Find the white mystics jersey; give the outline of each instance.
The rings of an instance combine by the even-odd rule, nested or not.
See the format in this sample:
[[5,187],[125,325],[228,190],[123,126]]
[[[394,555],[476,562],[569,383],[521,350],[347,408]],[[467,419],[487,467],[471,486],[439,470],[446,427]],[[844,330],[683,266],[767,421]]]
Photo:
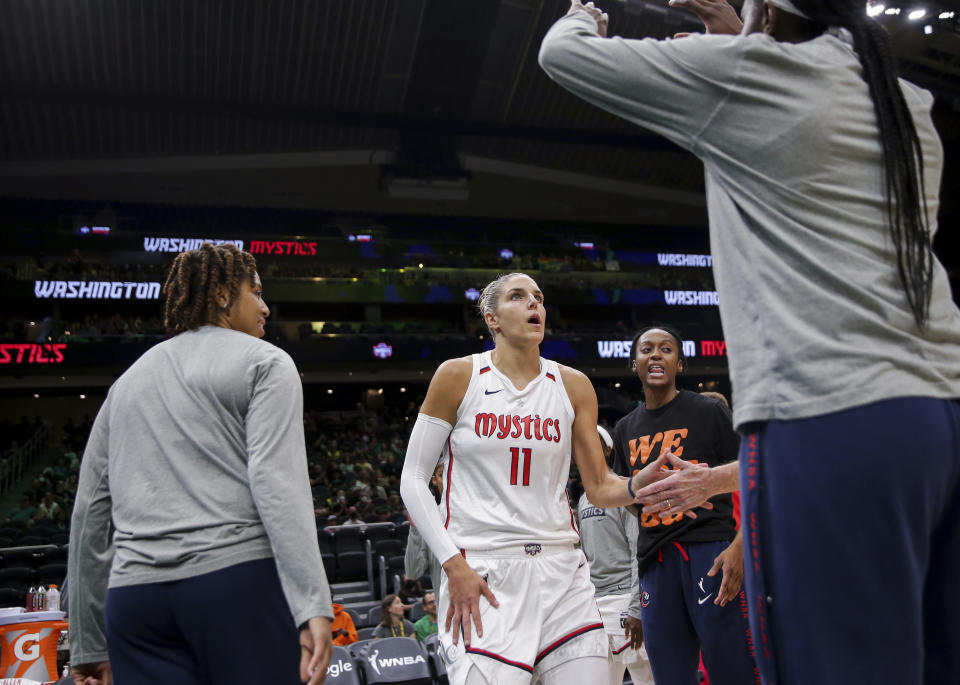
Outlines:
[[540,374],[522,390],[517,390],[511,381],[493,366],[489,352],[472,355],[473,365],[471,380],[457,413],[457,421],[443,450],[444,488],[440,507],[445,526],[457,547],[468,550],[488,550],[528,544],[574,544],[579,538],[565,490],[570,468],[573,409],[562,382],[557,362],[540,358]]

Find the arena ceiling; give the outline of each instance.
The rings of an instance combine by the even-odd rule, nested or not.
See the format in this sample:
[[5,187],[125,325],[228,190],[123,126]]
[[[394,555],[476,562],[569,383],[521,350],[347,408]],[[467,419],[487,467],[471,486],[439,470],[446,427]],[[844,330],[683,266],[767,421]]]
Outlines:
[[[696,159],[661,139],[583,103],[552,83],[537,65],[537,50],[548,27],[568,8],[567,0],[168,0],[11,0],[0,4],[0,196],[300,208],[342,211],[423,213],[657,225],[705,223],[702,168]],[[956,218],[960,179],[960,38],[956,21],[939,20],[932,8],[930,34],[904,16],[882,16],[894,39],[906,75],[937,94],[936,119],[948,153],[944,216]],[[666,36],[699,28],[698,21],[660,0],[606,1],[613,33],[629,37]]]

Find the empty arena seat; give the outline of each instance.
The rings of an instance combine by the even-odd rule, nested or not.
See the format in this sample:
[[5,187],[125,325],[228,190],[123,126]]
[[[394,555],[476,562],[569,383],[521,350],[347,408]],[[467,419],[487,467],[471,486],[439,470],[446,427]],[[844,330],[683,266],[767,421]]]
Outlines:
[[390,539],[394,539],[395,528],[394,524],[389,522],[368,524],[365,529],[365,533],[366,539],[374,543],[380,540]]
[[43,548],[30,547],[32,548],[16,548],[0,550],[0,568],[13,567],[30,567],[35,568],[43,563],[45,557]]
[[335,552],[339,555],[345,552],[362,552],[364,549],[364,534],[360,527],[354,526],[341,526],[332,529]]
[[363,580],[367,579],[367,556],[365,552],[361,551],[349,551],[336,553],[336,575],[338,579],[342,581]]
[[373,633],[376,629],[376,625],[357,629],[358,641],[365,641],[373,639]]
[[404,637],[392,637],[372,641],[361,650],[357,659],[367,684],[372,685],[383,683],[402,683],[406,685],[432,685],[432,678],[427,655],[420,647],[415,639]]
[[26,592],[15,588],[5,587],[0,589],[0,607],[6,608],[9,607],[20,607],[24,606],[26,596]]
[[375,638],[369,638],[367,639],[362,639],[346,646],[346,648],[356,659],[367,646],[367,645],[375,641]]
[[428,661],[434,680],[438,683],[445,684],[449,682],[448,676],[445,663],[437,650],[431,651],[427,650],[427,657]]
[[67,569],[66,564],[58,563],[42,565],[36,569],[37,577],[41,584],[46,585],[54,584],[61,585],[66,577]]
[[439,636],[436,632],[425,637],[422,644],[424,649],[428,652],[437,652],[439,645]]
[[325,683],[340,685],[361,685],[360,677],[358,668],[350,652],[346,648],[339,646],[334,646],[332,656],[327,671]]
[[421,600],[413,603],[410,609],[408,618],[413,622],[415,622],[426,614]]
[[395,556],[403,556],[404,552],[404,547],[403,543],[395,539],[382,539],[373,542],[373,551],[375,556],[383,556],[388,558]]
[[64,545],[47,547],[44,552],[44,563],[67,563],[69,545],[65,544]]
[[0,587],[5,587],[14,588],[19,590],[28,586],[36,580],[36,574],[33,568],[27,567],[9,567],[0,569]]

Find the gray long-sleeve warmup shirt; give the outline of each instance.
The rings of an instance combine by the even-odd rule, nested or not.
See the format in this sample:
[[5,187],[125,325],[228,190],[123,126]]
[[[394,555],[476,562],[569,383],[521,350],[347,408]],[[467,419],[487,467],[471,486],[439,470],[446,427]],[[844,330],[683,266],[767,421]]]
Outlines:
[[584,493],[578,501],[578,516],[580,524],[581,546],[590,566],[590,576],[598,597],[615,594],[631,594],[630,615],[640,618],[640,607],[637,550],[638,526],[637,517],[622,507],[604,509],[593,506]]
[[[816,416],[895,397],[960,398],[960,312],[953,301],[946,270],[934,256],[928,327],[917,327],[898,274],[896,250],[888,227],[881,144],[874,105],[850,33],[837,28],[802,43],[781,42],[761,33],[746,36],[702,35],[675,40],[600,38],[595,20],[578,10],[556,22],[544,39],[538,59],[549,76],[579,97],[667,138],[704,161],[713,265],[733,387],[734,425],[773,419],[787,420]],[[936,229],[943,151],[931,118],[932,94],[901,80],[902,92],[912,116],[923,153],[926,209],[932,236]]]
[[289,354],[248,334],[207,325],[175,336],[151,348],[114,383],[96,418],[83,458],[72,522],[68,565],[71,657],[75,664],[108,660],[102,619],[107,588],[186,579],[252,560],[275,557],[283,589],[296,625],[316,616],[332,617],[331,597],[319,550],[307,468],[302,419],[302,391],[299,374]]

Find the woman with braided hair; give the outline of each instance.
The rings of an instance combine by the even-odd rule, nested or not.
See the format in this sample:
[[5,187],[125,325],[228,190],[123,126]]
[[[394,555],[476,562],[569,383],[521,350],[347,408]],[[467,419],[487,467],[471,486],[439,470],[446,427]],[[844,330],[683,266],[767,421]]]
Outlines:
[[[864,0],[744,0],[740,19],[725,0],[671,0],[671,6],[689,9],[706,22],[707,34],[669,40],[607,38],[609,17],[591,4],[573,0],[570,12],[553,26],[542,43],[539,63],[556,82],[592,103],[670,139],[704,161],[714,270],[733,386],[734,423],[742,435],[740,454],[748,605],[758,665],[765,683],[960,683],[960,582],[960,313],[953,301],[945,269],[932,253],[944,153],[931,119],[932,95],[898,78],[887,35],[865,12]],[[683,502],[682,490],[707,473],[688,469],[636,494],[649,507],[664,497]]]
[[[205,244],[176,258],[163,289],[165,326],[172,337],[150,349],[113,384],[94,422],[83,459],[72,521],[68,569],[71,653],[76,683],[110,683],[112,673],[119,683],[196,685],[309,681],[312,685],[323,681],[332,651],[332,604],[318,546],[306,465],[300,377],[289,355],[260,339],[268,312],[254,258],[232,246]],[[237,645],[253,646],[238,655]]]

